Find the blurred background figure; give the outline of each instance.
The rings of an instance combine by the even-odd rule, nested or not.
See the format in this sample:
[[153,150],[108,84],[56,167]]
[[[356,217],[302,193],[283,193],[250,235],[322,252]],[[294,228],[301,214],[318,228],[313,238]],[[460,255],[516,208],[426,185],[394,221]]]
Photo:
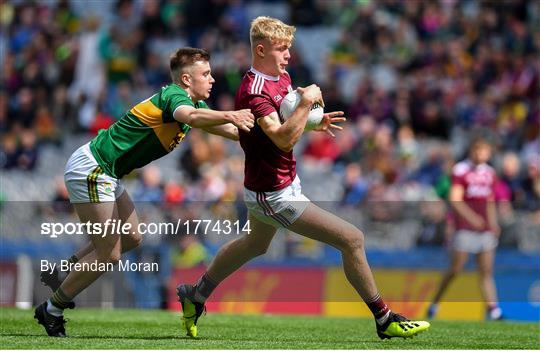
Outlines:
[[468,259],[469,254],[475,254],[478,266],[481,291],[487,307],[486,312],[487,319],[496,320],[502,319],[502,311],[498,303],[493,270],[495,250],[498,245],[498,239],[501,233],[495,200],[496,175],[494,169],[487,164],[492,155],[492,148],[487,140],[479,138],[473,141],[469,149],[469,155],[467,159],[456,164],[452,171],[452,183],[449,196],[450,203],[453,209],[454,233],[451,234],[451,264],[441,281],[432,303],[428,310],[428,318],[434,318],[438,311],[438,304],[452,280],[461,272]]

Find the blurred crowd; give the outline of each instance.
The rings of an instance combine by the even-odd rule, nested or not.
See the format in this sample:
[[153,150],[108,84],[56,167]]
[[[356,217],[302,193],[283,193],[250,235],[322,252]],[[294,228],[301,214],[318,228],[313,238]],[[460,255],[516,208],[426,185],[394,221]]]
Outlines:
[[[341,34],[327,55],[321,75],[305,62],[310,53],[294,49],[288,70],[296,87],[317,82],[322,88],[327,110],[344,110],[349,120],[335,139],[313,132],[306,135],[297,152],[305,172],[324,169],[342,176],[342,206],[356,207],[371,201],[437,201],[446,199],[450,183],[449,176],[453,163],[465,157],[467,146],[473,135],[482,134],[492,141],[495,153],[492,162],[501,176],[496,190],[502,213],[510,218],[515,208],[540,216],[540,1],[529,0],[470,1],[346,0],[300,0],[288,2],[270,1],[271,7],[284,9],[285,21],[302,29],[337,28]],[[95,3],[82,1],[0,1],[0,51],[3,72],[0,85],[0,166],[4,169],[34,170],[39,163],[39,148],[48,143],[61,147],[65,134],[97,132],[118,120],[130,107],[169,82],[168,55],[179,47],[187,45],[209,49],[215,84],[208,104],[217,110],[233,109],[235,91],[250,62],[248,31],[252,12],[261,2],[245,0],[121,0]],[[193,130],[178,152],[178,166],[185,176],[182,180],[162,179],[159,169],[152,166],[130,177],[136,181],[134,200],[167,204],[201,200],[242,202],[243,158],[239,146]],[[424,212],[431,226],[443,220],[445,211],[428,209]],[[392,221],[392,211],[371,209],[374,220]]]

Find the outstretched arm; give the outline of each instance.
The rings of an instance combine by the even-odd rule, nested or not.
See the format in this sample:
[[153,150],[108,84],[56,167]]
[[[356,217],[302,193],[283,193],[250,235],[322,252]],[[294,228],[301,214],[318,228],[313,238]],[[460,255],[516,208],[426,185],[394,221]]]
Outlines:
[[237,127],[230,123],[222,125],[201,128],[205,131],[212,134],[221,136],[228,139],[235,141],[239,141],[239,132]]
[[219,111],[203,108],[197,109],[191,106],[183,105],[175,110],[174,115],[175,120],[186,124],[194,128],[204,128],[231,123],[235,126],[248,132],[254,125],[253,120],[255,119],[249,109],[234,111]]

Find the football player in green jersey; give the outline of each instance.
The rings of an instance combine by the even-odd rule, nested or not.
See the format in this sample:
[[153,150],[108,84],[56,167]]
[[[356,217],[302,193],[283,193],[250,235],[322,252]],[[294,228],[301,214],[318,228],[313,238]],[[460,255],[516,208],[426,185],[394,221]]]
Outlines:
[[[64,281],[60,281],[56,270],[48,274],[42,274],[42,281],[51,287],[54,292],[50,298],[35,309],[35,317],[44,327],[49,336],[65,337],[63,312],[64,308],[73,308],[72,299],[101,276],[107,268],[119,261],[121,254],[138,246],[141,241],[141,234],[137,231],[139,220],[133,204],[120,179],[134,169],[142,167],[172,151],[184,138],[191,128],[197,128],[234,140],[238,140],[238,128],[248,131],[253,127],[253,116],[249,109],[234,111],[217,111],[209,109],[203,100],[209,97],[214,80],[211,73],[209,52],[195,48],[181,48],[172,55],[170,61],[170,71],[173,82],[149,98],[137,104],[107,130],[101,130],[95,138],[74,152],[67,163],[64,175],[70,199],[82,223],[90,223],[92,229],[91,242],[68,260],[80,269],[71,269]],[[129,224],[129,234],[118,235],[123,226],[114,224]]]

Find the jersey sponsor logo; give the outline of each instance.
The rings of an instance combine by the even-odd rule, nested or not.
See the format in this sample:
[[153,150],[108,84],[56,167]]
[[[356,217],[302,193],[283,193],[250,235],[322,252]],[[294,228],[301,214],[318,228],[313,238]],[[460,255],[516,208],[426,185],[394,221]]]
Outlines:
[[490,186],[482,185],[469,185],[467,188],[466,193],[469,198],[485,198],[489,197],[492,193],[491,187]]
[[282,98],[283,97],[279,94],[273,97],[273,98],[275,102],[279,102]]
[[175,136],[169,145],[168,150],[171,151],[184,139],[186,134],[182,131],[179,131]]
[[466,174],[465,177],[466,183],[467,181],[466,193],[469,198],[485,198],[489,197],[492,193],[493,177],[490,172],[482,171],[472,172]]
[[488,184],[492,183],[493,179],[491,173],[487,172],[470,172],[465,176],[465,180],[469,183],[479,184],[478,183],[484,184]]

